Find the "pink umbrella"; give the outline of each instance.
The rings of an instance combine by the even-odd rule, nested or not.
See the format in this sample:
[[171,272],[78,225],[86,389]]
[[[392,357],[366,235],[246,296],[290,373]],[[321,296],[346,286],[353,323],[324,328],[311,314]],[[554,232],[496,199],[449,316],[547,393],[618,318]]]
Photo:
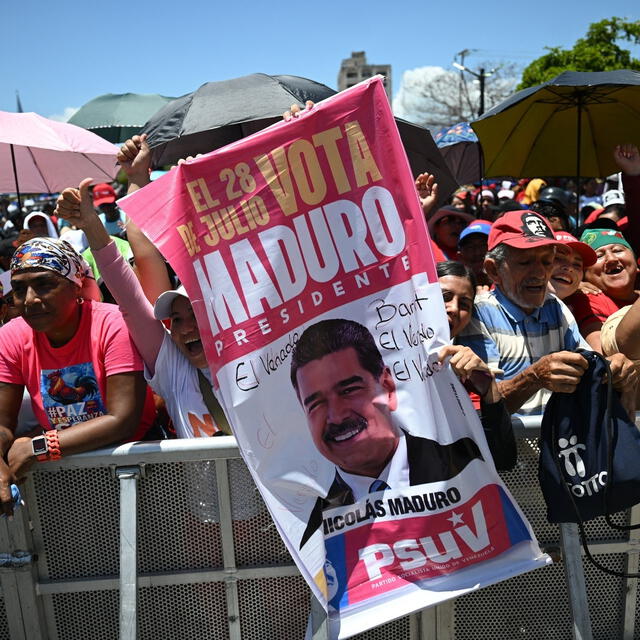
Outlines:
[[86,177],[93,177],[95,182],[112,182],[117,172],[116,159],[117,147],[95,134],[77,126],[48,119],[34,113],[16,113],[0,111],[0,193],[36,193],[54,193],[70,186],[75,186]]

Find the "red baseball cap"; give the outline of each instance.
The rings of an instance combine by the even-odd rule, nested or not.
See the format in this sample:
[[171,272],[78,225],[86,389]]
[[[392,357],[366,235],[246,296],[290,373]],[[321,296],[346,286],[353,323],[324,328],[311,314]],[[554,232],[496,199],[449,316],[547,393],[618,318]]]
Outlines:
[[587,244],[580,241],[572,235],[564,231],[558,231],[554,234],[556,239],[563,244],[568,246],[575,251],[582,257],[584,268],[594,265],[597,260],[597,256],[594,250]]
[[541,246],[562,244],[555,239],[553,231],[547,219],[535,212],[528,210],[508,211],[493,223],[488,240],[488,251],[502,243],[518,249],[536,248]]
[[107,183],[101,183],[94,186],[93,191],[93,203],[95,207],[99,206],[106,203],[114,203],[116,200],[116,193],[113,187]]

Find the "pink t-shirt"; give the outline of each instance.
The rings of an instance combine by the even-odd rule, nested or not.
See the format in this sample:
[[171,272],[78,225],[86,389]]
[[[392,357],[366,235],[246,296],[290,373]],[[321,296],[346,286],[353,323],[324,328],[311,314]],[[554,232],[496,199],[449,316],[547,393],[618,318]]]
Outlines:
[[[35,331],[21,318],[17,318],[0,328],[0,381],[25,385],[31,397],[35,416],[43,429],[63,428],[106,414],[106,380],[109,375],[143,370],[142,361],[132,342],[121,314],[116,305],[86,301],[82,307],[82,313],[77,332],[68,343],[60,347],[52,347],[44,333]],[[145,433],[153,421],[155,413],[152,397],[149,392],[136,439]]]

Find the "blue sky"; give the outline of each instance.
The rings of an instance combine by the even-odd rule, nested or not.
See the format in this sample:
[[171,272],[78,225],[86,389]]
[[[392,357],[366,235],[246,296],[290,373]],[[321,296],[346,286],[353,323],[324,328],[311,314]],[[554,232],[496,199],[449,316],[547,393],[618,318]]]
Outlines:
[[483,61],[513,61],[524,65],[544,52],[544,46],[570,46],[584,34],[589,23],[614,15],[638,19],[638,0],[584,1],[580,3],[545,0],[513,3],[508,9],[504,2],[428,2],[337,1],[276,3],[202,1],[136,0],[108,4],[76,1],[25,0],[1,3],[0,20],[3,26],[0,42],[0,110],[15,111],[15,90],[19,90],[24,109],[48,116],[62,113],[68,107],[78,107],[100,94],[125,92],[154,93],[179,96],[207,82],[258,72],[302,75],[335,87],[340,62],[355,50],[365,50],[370,63],[392,65],[394,94],[405,70],[430,65],[449,67],[455,54],[463,49],[479,49],[466,63],[472,67]]

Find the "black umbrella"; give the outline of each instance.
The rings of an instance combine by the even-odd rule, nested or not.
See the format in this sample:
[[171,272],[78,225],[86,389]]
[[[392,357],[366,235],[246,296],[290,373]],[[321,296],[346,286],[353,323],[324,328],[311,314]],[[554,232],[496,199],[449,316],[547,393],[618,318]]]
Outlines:
[[459,186],[440,150],[437,146],[429,130],[419,125],[397,118],[396,122],[409,162],[413,176],[427,172],[433,174],[438,184],[438,200],[436,207],[442,206],[448,198]]
[[307,100],[318,102],[336,93],[327,86],[305,78],[287,75],[272,76],[259,73],[224,81],[206,83],[195,91],[174,100],[158,111],[144,126],[143,132],[148,134],[148,142],[153,151],[153,162],[156,167],[175,163],[178,159],[199,153],[206,153],[258,131],[278,121],[294,102],[303,106]]
[[[175,163],[178,159],[209,152],[254,133],[280,120],[293,103],[303,106],[307,100],[318,102],[336,93],[333,89],[309,79],[288,75],[271,76],[264,74],[254,74],[230,80],[206,83],[197,90],[174,100],[158,111],[143,128],[153,152],[153,163],[156,167]],[[427,129],[396,118],[400,133],[414,176],[424,172],[434,173],[439,184],[440,201],[444,201],[457,185]]]
[[487,177],[509,176],[526,177],[551,176],[585,176],[602,177],[618,171],[612,155],[615,145],[634,139],[640,129],[640,73],[629,69],[603,72],[580,72],[566,71],[546,83],[519,91],[487,112],[471,125],[480,139],[484,158],[484,172]]

